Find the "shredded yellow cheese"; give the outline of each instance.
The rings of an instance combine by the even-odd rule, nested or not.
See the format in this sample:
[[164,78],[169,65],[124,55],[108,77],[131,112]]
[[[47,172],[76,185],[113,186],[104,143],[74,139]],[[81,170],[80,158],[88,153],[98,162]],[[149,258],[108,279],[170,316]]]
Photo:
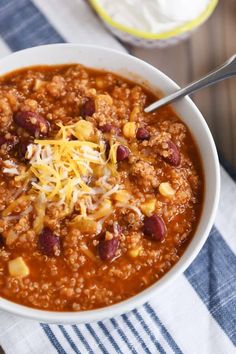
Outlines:
[[75,215],[71,221],[71,227],[76,227],[82,232],[92,234],[101,232],[104,221],[118,208],[128,208],[134,211],[142,218],[143,216],[138,206],[130,204],[130,197],[124,186],[117,177],[117,147],[122,143],[119,138],[111,137],[109,143],[109,153],[107,157],[106,143],[101,138],[101,134],[89,121],[81,120],[73,124],[65,126],[58,123],[59,130],[54,139],[36,140],[27,147],[26,157],[29,161],[29,168],[22,174],[14,177],[16,181],[23,181],[24,186],[31,186],[25,194],[14,201],[2,213],[3,217],[12,218],[19,218],[25,214],[14,215],[19,204],[25,203],[28,209],[34,212],[34,219],[33,228],[36,234],[40,233],[48,217],[47,212],[48,204],[58,206],[60,218],[70,215],[75,211]]
[[[114,174],[116,170],[116,151],[118,143],[114,141],[110,141],[110,152],[107,159],[105,143],[100,141],[96,136],[93,125],[89,122],[83,120],[71,125],[65,126],[59,124],[59,131],[54,139],[49,140],[35,140],[33,144],[29,145],[27,151],[27,157],[30,162],[30,167],[26,175],[36,177],[31,183],[31,193],[35,193],[40,195],[44,195],[47,201],[58,203],[63,206],[70,214],[73,210],[77,202],[80,207],[80,213],[83,217],[87,215],[87,209],[83,198],[87,195],[93,197],[95,207],[91,206],[92,214],[101,200],[101,195],[105,195],[109,196],[119,190],[119,186],[107,183],[109,176]],[[99,189],[97,186],[97,180],[95,185],[89,182],[96,178],[96,166],[100,166],[104,171],[104,175],[99,181]]]

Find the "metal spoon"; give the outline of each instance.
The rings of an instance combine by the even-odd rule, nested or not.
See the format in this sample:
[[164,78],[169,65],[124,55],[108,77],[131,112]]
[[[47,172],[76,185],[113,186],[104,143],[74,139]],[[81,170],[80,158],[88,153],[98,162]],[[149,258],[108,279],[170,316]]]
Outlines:
[[236,76],[236,53],[224,63],[216,68],[216,69],[208,74],[202,78],[175,92],[157,101],[146,107],[144,111],[147,113],[151,112],[159,108],[164,105],[168,104],[184,96],[189,95],[198,90],[216,83],[223,80],[231,77]]

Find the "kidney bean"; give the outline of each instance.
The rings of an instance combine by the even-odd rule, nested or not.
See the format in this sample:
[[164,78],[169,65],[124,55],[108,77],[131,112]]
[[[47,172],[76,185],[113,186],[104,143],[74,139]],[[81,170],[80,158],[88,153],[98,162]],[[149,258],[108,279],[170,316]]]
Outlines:
[[14,116],[14,122],[19,126],[26,130],[29,134],[37,138],[41,137],[45,137],[47,136],[49,132],[50,126],[49,122],[40,115],[34,112],[28,111],[18,111]]
[[54,235],[50,228],[45,227],[39,236],[39,246],[41,250],[41,252],[49,257],[51,257],[56,256],[57,251],[60,251],[60,239],[58,236]]
[[0,134],[0,146],[4,145],[7,141],[7,139],[6,139],[4,134]]
[[180,165],[181,160],[180,153],[176,145],[173,141],[170,140],[168,143],[168,145],[169,155],[167,157],[163,157],[164,161],[165,161],[171,165],[176,167]]
[[158,241],[163,241],[165,237],[166,233],[166,227],[164,222],[162,218],[155,214],[149,217],[145,217],[144,222],[144,226],[143,230],[145,234],[145,235],[149,236],[155,240]]
[[117,148],[117,162],[123,161],[124,160],[128,158],[130,153],[129,149],[126,146],[120,145]]
[[0,248],[3,248],[5,244],[5,240],[3,236],[1,234],[0,237]]
[[104,133],[108,133],[112,131],[111,130],[115,127],[111,124],[103,124],[105,125],[101,125],[97,128]]
[[114,238],[110,240],[101,239],[98,245],[98,253],[102,261],[111,261],[115,256],[117,250],[119,246],[119,240],[116,238]]
[[145,128],[141,127],[142,128],[138,128],[136,135],[136,138],[139,140],[148,140],[150,137],[150,133]]
[[106,159],[108,159],[110,151],[110,145],[109,141],[105,141],[105,153]]
[[110,124],[106,123],[108,124],[101,125],[97,128],[104,133],[111,133],[109,132],[114,131],[115,134],[118,135],[119,135],[121,131],[120,128],[113,126],[115,125]]
[[88,116],[92,116],[95,112],[95,103],[93,98],[87,98],[87,99],[84,103],[81,108],[80,115],[84,118],[86,118]]
[[24,159],[25,157],[26,151],[27,153],[27,148],[30,143],[30,141],[25,139],[21,139],[18,144],[17,148],[18,148],[17,150],[18,156],[20,159]]

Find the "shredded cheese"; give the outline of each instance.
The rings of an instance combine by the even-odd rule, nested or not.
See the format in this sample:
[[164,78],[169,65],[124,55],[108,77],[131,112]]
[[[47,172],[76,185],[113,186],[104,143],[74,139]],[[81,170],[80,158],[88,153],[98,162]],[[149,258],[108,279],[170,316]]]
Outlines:
[[27,207],[22,213],[14,215],[10,215],[10,216],[3,217],[3,220],[8,221],[18,220],[31,213],[33,209],[33,208],[31,205]]
[[[65,126],[58,123],[59,130],[54,139],[41,140],[37,139],[27,147],[26,157],[29,161],[29,169],[22,174],[14,177],[16,181],[23,181],[22,192],[27,188],[26,195],[17,199],[1,215],[8,217],[14,209],[16,204],[25,198],[25,200],[31,202],[34,208],[34,218],[33,228],[37,234],[41,232],[47,213],[47,205],[54,205],[60,207],[60,215],[66,216],[76,212],[76,216],[71,222],[80,227],[85,229],[85,224],[90,227],[89,233],[99,233],[105,220],[113,213],[116,208],[130,208],[141,217],[143,216],[138,207],[130,205],[128,199],[122,203],[116,203],[113,197],[117,192],[124,190],[124,185],[117,183],[117,179],[113,177],[117,175],[117,161],[116,157],[119,141],[112,137],[109,142],[110,148],[108,157],[106,153],[106,145],[104,141],[100,139],[101,136],[92,123],[80,119],[77,123]],[[12,169],[18,168],[12,161],[5,161],[5,168]],[[30,206],[27,211],[32,211]],[[17,174],[15,170],[10,172]],[[21,194],[21,189],[19,193],[17,196]]]
[[14,175],[19,175],[19,172],[16,165],[13,161],[9,160],[7,160],[3,161],[3,163],[4,167],[2,171],[7,174]]
[[[99,140],[99,136],[96,135],[95,129],[91,123],[83,120],[71,125],[64,126],[59,124],[59,131],[54,139],[40,140],[36,140],[27,147],[26,157],[29,159],[30,167],[25,176],[32,179],[30,193],[44,195],[47,201],[62,205],[67,212],[71,213],[76,205],[81,215],[85,217],[89,214],[93,217],[100,205],[102,200],[109,197],[120,189],[120,185],[108,183],[109,178],[116,170],[116,151],[118,144],[116,141],[110,141],[110,151],[108,159],[105,153],[106,147],[104,142]],[[94,172],[98,165],[102,168],[103,174],[101,178],[97,179]]]

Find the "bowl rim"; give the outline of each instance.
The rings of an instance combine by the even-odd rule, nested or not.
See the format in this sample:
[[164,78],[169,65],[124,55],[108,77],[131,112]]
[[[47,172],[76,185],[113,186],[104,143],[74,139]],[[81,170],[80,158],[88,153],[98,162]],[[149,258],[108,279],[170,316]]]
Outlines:
[[[219,200],[220,190],[220,172],[218,156],[214,141],[208,126],[201,113],[193,102],[188,96],[183,99],[184,104],[195,114],[207,135],[207,141],[210,148],[213,159],[213,166],[215,178],[215,187],[213,199],[206,227],[197,241],[194,249],[188,256],[184,257],[185,253],[175,265],[159,280],[141,292],[121,302],[105,307],[92,310],[73,312],[62,312],[43,310],[30,307],[19,304],[1,297],[0,298],[0,309],[4,310],[8,312],[22,317],[47,323],[61,323],[65,324],[93,322],[112,317],[122,314],[140,306],[151,299],[155,295],[157,290],[163,289],[183,273],[192,262],[200,251],[206,240],[213,224],[216,213]],[[126,53],[116,50],[99,46],[90,45],[66,44],[52,44],[34,47],[22,50],[11,54],[1,59],[0,62],[14,56],[17,61],[18,56],[25,53],[33,55],[39,51],[56,48],[62,51],[67,49],[65,48],[88,50],[97,50],[104,54],[108,53],[115,56],[121,56],[134,63],[140,65],[144,68],[154,71],[161,78],[171,85],[174,90],[180,88],[173,80],[156,68],[149,64],[141,60]],[[17,70],[17,67],[13,70],[7,70],[6,73]],[[40,66],[40,59],[38,64]]]
[[89,0],[94,9],[106,24],[120,31],[131,35],[140,39],[155,40],[162,40],[171,38],[187,32],[192,30],[204,23],[210,16],[212,14],[218,3],[218,0],[209,0],[209,3],[206,8],[198,17],[193,20],[189,21],[184,24],[174,28],[174,29],[158,33],[153,33],[142,31],[123,25],[116,21],[112,19],[112,18],[103,7],[99,4],[99,0]]

